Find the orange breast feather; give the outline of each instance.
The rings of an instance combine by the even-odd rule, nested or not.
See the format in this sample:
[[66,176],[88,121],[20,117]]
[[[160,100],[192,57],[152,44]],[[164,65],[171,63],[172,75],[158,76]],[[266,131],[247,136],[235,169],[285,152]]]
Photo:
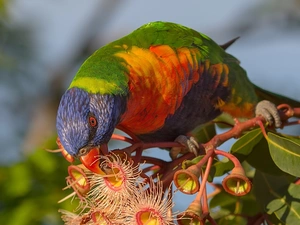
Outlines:
[[200,54],[197,49],[180,48],[174,49],[167,45],[161,45],[157,46],[151,46],[148,50],[133,46],[130,50],[119,52],[115,55],[124,59],[129,72],[129,87],[130,95],[127,106],[127,109],[121,120],[120,125],[128,129],[136,134],[150,133],[162,127],[166,118],[174,113],[182,103],[183,98],[191,88],[193,84],[199,80],[200,73],[199,62]]

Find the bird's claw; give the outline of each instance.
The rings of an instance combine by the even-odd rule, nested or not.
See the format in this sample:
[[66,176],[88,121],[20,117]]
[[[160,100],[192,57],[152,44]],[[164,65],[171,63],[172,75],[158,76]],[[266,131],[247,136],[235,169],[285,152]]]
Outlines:
[[194,137],[190,137],[183,135],[179,135],[175,140],[175,142],[177,142],[184,146],[185,147],[173,147],[170,151],[170,157],[173,159],[177,158],[178,154],[182,154],[187,152],[191,152],[195,154],[196,155],[198,155],[199,147],[199,145],[197,141]]
[[264,101],[260,101],[256,106],[255,113],[256,116],[263,116],[265,119],[270,125],[275,124],[275,127],[281,127],[281,121],[279,113],[276,107],[276,105],[269,101],[265,100],[262,100]]

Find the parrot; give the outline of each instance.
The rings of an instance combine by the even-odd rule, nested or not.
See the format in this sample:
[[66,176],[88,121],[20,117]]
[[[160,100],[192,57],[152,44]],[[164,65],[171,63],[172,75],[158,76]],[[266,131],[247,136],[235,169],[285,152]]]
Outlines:
[[185,135],[196,127],[211,121],[223,113],[228,114],[234,118],[251,118],[257,115],[261,115],[268,121],[279,128],[281,122],[275,104],[278,103],[277,96],[254,85],[249,79],[245,70],[241,67],[238,59],[225,51],[234,40],[223,45],[219,45],[206,35],[179,24],[168,22],[157,21],[145,24],[124,37],[103,46],[94,52],[80,67],[69,87],[63,95],[58,107],[56,122],[58,138],[67,156],[73,159],[88,155],[92,148],[106,146],[116,127],[123,127],[144,142],[173,141],[181,135]]

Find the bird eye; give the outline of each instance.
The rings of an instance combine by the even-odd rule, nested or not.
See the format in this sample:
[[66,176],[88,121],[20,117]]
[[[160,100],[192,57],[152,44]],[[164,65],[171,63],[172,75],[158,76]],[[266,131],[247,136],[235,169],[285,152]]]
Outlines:
[[97,125],[97,120],[94,116],[90,116],[89,119],[89,123],[91,127],[96,127]]
[[81,155],[85,155],[88,151],[88,149],[86,148],[81,148],[78,153],[78,155],[83,156]]

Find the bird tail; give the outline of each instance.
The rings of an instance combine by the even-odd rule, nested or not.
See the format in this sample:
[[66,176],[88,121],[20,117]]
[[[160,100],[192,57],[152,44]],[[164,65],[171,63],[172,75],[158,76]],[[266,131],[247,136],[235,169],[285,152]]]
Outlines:
[[255,91],[260,100],[268,100],[272,102],[276,105],[284,104],[282,103],[288,104],[292,107],[300,107],[300,102],[298,101],[285,96],[280,95],[276,93],[271,92],[263,89],[253,84],[255,89]]
[[219,46],[225,50],[232,45],[235,41],[239,39],[241,37],[237,37],[223,44],[219,45]]

